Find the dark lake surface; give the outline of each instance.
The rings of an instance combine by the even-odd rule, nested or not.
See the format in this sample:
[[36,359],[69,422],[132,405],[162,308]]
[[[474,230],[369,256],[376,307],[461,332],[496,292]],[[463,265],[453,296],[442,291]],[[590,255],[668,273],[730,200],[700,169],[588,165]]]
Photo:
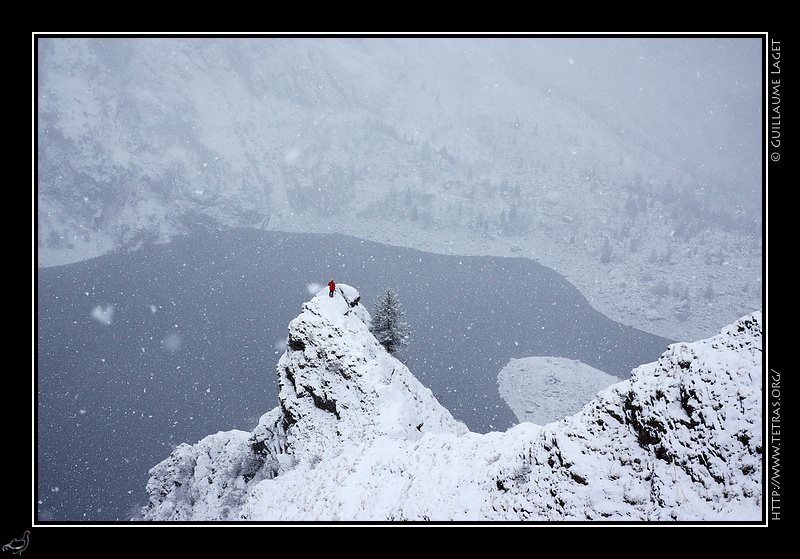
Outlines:
[[190,443],[221,430],[252,429],[261,415],[278,405],[276,364],[283,351],[288,324],[311,296],[308,285],[324,286],[331,278],[359,289],[366,309],[390,286],[404,306],[411,331],[410,346],[400,356],[412,372],[459,419],[475,432],[507,430],[517,419],[498,393],[497,374],[512,357],[555,356],[575,359],[623,379],[635,366],[656,360],[671,341],[614,322],[592,308],[578,290],[557,273],[530,260],[515,258],[446,256],[375,243],[344,236],[239,230],[184,238],[126,254],[112,254],[75,264],[37,271],[37,519],[43,522],[128,520],[146,501],[147,470],[168,456],[174,445]]

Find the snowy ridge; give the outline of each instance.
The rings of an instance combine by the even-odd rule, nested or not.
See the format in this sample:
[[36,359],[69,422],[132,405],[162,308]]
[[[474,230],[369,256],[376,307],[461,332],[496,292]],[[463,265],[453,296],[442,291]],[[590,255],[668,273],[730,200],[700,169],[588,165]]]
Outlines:
[[709,340],[672,345],[657,362],[635,368],[630,379],[608,387],[579,413],[546,427],[514,470],[497,481],[513,497],[513,510],[526,518],[569,519],[758,521],[762,516],[762,501],[761,312],[744,317]]
[[750,314],[709,340],[672,345],[658,361],[635,369],[631,378],[606,388],[577,414],[545,426],[524,422],[502,433],[475,434],[451,416],[399,361],[386,352],[368,331],[369,317],[353,287],[340,286],[332,299],[326,289],[315,296],[289,325],[288,347],[278,364],[280,405],[263,416],[254,432],[228,431],[209,436],[194,445],[183,444],[149,473],[150,502],[142,511],[143,519],[159,521],[420,521],[703,520],[757,521],[761,519],[762,442],[761,405],[761,312]]

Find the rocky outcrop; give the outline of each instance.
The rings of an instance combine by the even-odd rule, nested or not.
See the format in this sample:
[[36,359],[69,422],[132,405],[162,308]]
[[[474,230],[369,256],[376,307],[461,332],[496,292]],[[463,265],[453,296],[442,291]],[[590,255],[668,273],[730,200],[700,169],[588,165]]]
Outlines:
[[524,422],[502,433],[470,433],[368,332],[369,317],[354,289],[342,285],[332,299],[324,290],[307,303],[289,326],[287,349],[278,364],[280,405],[263,416],[253,432],[231,431],[214,434],[193,445],[183,444],[150,471],[150,502],[142,512],[147,520],[327,521],[582,520],[721,520],[758,521],[761,517],[762,442],[761,403],[761,313],[750,314],[709,340],[672,345],[657,362],[634,369],[631,379],[609,386],[574,416],[543,426]]
[[520,515],[525,518],[614,520],[757,520],[761,518],[763,442],[762,437],[761,395],[762,337],[760,312],[745,317],[712,338],[693,343],[681,343],[671,346],[658,361],[635,369],[630,379],[608,387],[579,413],[546,427],[511,472],[498,477],[497,485],[520,501],[528,503]]
[[317,464],[340,454],[345,448],[368,446],[383,437],[412,441],[431,433],[466,433],[468,429],[436,401],[431,392],[420,383],[402,363],[385,351],[368,330],[369,314],[360,302],[360,294],[350,286],[339,284],[334,297],[328,297],[326,288],[304,306],[300,315],[289,324],[287,350],[278,362],[279,388],[279,406],[263,416],[252,434],[235,431],[213,435],[193,446],[184,444],[176,448],[169,458],[151,470],[148,488],[150,503],[145,509],[145,517],[151,519],[168,518],[174,520],[201,519],[225,520],[236,519],[234,503],[241,505],[245,489],[260,480],[273,478],[300,464]]

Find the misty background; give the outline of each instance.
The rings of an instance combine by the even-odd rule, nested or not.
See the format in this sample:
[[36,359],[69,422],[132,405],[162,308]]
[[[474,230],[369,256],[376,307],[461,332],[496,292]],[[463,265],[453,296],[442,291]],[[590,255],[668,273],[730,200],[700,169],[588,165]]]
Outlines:
[[[636,365],[654,360],[670,340],[690,341],[709,336],[762,304],[762,37],[732,37],[508,38],[349,38],[39,37],[35,39],[36,177],[38,509],[42,520],[119,518],[141,501],[148,468],[168,455],[171,445],[193,441],[218,429],[247,428],[275,405],[274,370],[286,326],[309,296],[307,285],[335,278],[361,290],[366,307],[392,279],[413,327],[408,366],[458,418],[475,430],[506,429],[513,415],[495,392],[497,373],[510,358],[547,354],[577,359],[622,378]],[[460,389],[468,354],[464,343],[482,359]]]
[[678,339],[703,338],[761,304],[762,216],[761,151],[761,37],[611,38],[155,38],[37,38],[37,261],[40,266],[76,261],[113,250],[128,250],[196,231],[240,226],[289,231],[335,232],[435,252],[529,257],[562,273],[605,314],[644,330]]

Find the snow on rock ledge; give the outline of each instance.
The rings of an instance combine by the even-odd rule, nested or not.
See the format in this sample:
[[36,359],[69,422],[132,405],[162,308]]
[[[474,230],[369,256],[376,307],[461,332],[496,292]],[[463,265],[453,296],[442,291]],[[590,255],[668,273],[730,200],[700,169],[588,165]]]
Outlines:
[[474,434],[450,415],[399,361],[386,352],[368,331],[369,316],[354,289],[342,285],[332,299],[325,289],[304,305],[301,314],[289,324],[288,347],[277,366],[280,383],[280,405],[263,416],[253,432],[231,431],[214,434],[193,445],[182,445],[149,473],[150,502],[141,513],[146,520],[354,521],[375,520],[715,520],[758,521],[761,517],[761,313],[749,315],[709,340],[671,346],[658,361],[635,369],[631,378],[607,388],[577,414],[545,426],[524,422],[503,433]]

